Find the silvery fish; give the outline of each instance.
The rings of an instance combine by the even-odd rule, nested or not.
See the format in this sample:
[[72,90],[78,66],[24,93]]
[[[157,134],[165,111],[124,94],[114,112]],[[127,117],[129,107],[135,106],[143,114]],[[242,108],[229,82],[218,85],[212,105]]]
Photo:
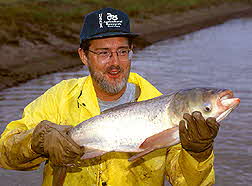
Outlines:
[[209,117],[215,117],[218,122],[225,118],[228,114],[238,106],[240,102],[240,98],[234,98],[231,90],[226,89],[204,88],[193,88],[191,89],[181,90],[175,93],[169,95],[165,95],[145,101],[125,104],[106,110],[102,114],[86,120],[70,130],[69,134],[74,141],[79,145],[85,147],[85,153],[82,159],[87,159],[103,155],[105,153],[114,151],[121,152],[139,152],[129,159],[130,162],[157,149],[168,147],[180,143],[178,124],[183,118],[183,113],[191,113],[195,111],[200,111],[205,119]]

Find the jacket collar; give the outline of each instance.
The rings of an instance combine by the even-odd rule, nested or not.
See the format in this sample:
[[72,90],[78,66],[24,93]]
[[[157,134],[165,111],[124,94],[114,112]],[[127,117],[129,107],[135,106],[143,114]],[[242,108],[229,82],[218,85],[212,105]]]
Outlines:
[[99,115],[100,113],[100,109],[98,103],[98,102],[95,91],[93,85],[91,76],[89,75],[85,80],[83,84],[81,89],[80,94],[78,97],[78,103],[81,107],[82,106],[86,107],[91,114],[92,116]]

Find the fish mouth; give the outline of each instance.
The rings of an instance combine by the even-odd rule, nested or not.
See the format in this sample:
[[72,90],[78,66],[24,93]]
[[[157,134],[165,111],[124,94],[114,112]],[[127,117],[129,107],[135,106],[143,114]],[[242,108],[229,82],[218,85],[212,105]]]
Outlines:
[[219,114],[220,115],[216,118],[217,122],[221,121],[223,119],[239,105],[240,101],[240,99],[239,98],[235,98],[233,92],[230,90],[223,90],[225,91],[221,91],[219,95],[219,99],[217,100],[217,104],[221,111]]

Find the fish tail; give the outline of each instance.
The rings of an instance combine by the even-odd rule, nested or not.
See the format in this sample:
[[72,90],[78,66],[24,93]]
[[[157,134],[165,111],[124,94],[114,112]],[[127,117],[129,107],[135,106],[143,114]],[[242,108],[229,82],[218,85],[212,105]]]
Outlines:
[[54,166],[53,169],[53,181],[52,185],[55,186],[63,186],[66,175],[66,171],[67,169],[66,167],[58,166]]

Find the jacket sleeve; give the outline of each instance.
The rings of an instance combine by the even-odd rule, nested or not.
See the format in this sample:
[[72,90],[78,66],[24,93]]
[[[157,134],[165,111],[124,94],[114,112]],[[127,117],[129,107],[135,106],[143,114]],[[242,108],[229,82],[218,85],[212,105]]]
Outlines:
[[32,135],[34,128],[40,121],[44,120],[48,120],[52,122],[57,123],[57,107],[58,109],[57,102],[58,97],[54,94],[59,91],[57,87],[53,87],[46,92],[41,96],[27,106],[24,110],[22,119],[10,122],[7,126],[5,130],[2,134],[0,140],[0,167],[7,169],[24,170],[33,170],[39,167],[40,163],[46,159],[41,157],[37,154],[31,149],[31,141]]
[[185,185],[196,186],[213,185],[215,181],[214,171],[213,167],[214,157],[213,151],[212,153],[208,159],[203,162],[199,162],[196,160],[188,153],[182,148],[181,144],[178,144],[168,149],[167,159],[166,160],[166,172],[167,178],[170,182],[172,185],[187,186]]

